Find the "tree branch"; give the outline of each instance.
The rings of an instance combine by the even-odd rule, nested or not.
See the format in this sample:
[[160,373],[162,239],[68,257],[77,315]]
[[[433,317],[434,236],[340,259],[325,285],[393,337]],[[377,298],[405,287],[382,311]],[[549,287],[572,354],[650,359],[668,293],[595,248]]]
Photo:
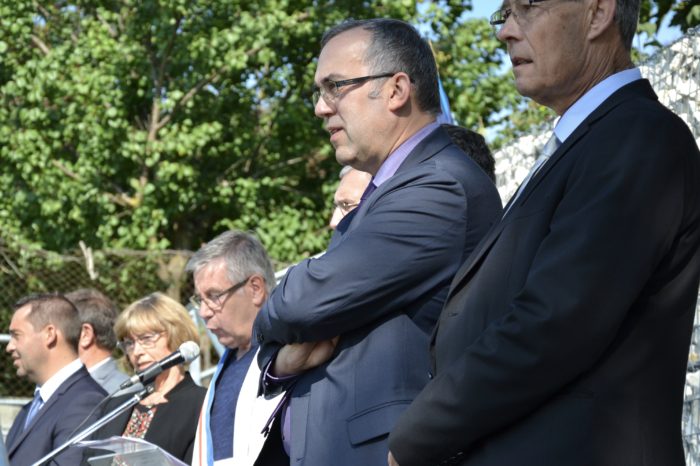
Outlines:
[[33,34],[31,36],[32,43],[38,48],[39,48],[44,55],[49,55],[50,51],[49,47],[37,36]]

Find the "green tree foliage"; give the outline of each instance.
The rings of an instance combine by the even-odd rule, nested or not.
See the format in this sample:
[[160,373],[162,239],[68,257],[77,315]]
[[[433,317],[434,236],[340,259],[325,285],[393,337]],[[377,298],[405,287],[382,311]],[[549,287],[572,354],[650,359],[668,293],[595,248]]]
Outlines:
[[[428,1],[388,0],[383,1],[219,0],[98,0],[43,2],[28,0],[0,0],[0,232],[6,243],[20,242],[59,252],[73,251],[82,239],[90,248],[192,249],[228,227],[256,231],[275,259],[287,263],[323,250],[330,234],[326,225],[338,167],[320,121],[313,116],[310,96],[320,34],[328,27],[348,17],[394,16],[419,25],[432,39],[440,71],[458,123],[479,131],[494,127],[506,140],[525,131],[550,113],[520,98],[513,88],[502,48],[485,20],[465,20],[463,14],[472,3],[454,0]],[[647,16],[675,12],[676,17],[696,12],[690,3],[659,0]]]
[[371,2],[231,1],[100,1],[46,2],[5,0],[0,8],[0,47],[3,57],[0,73],[0,192],[0,223],[3,235],[59,252],[75,248],[80,239],[95,250],[106,247],[143,249],[192,248],[228,227],[256,230],[275,258],[289,261],[322,250],[329,236],[326,226],[330,195],[338,168],[320,123],[315,117],[309,100],[319,39],[325,28],[347,17],[389,16],[415,20],[415,2],[401,1]]

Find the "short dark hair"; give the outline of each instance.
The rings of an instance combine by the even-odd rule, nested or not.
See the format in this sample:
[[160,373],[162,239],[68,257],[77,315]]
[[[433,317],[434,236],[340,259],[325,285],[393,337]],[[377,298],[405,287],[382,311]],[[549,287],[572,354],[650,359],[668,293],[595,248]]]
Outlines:
[[415,28],[406,22],[394,19],[383,18],[361,20],[348,20],[326,31],[321,40],[322,50],[331,39],[342,33],[353,29],[360,28],[370,32],[372,40],[364,58],[372,73],[406,72],[414,84],[416,100],[419,110],[437,115],[441,111],[437,77],[438,75],[435,59],[429,44],[423,39]]
[[456,145],[472,158],[489,177],[495,183],[495,160],[484,138],[481,134],[460,126],[448,124],[442,124],[441,127],[446,130],[452,141]]
[[112,352],[116,346],[116,337],[114,331],[114,323],[120,311],[109,298],[97,290],[86,288],[82,288],[66,294],[66,298],[73,303],[78,310],[80,318],[81,324],[88,324],[92,326],[96,341],[98,347]]
[[14,312],[23,307],[29,305],[30,309],[27,315],[27,319],[36,331],[40,330],[50,324],[54,325],[60,330],[69,346],[77,353],[81,329],[80,319],[78,311],[74,305],[64,296],[58,293],[45,293],[41,294],[31,294],[22,298],[14,304],[13,309]]

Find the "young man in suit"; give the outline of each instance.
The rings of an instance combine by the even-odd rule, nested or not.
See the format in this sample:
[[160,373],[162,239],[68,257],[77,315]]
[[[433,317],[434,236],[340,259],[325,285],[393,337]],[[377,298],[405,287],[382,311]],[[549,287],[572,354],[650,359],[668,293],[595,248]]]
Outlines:
[[630,51],[640,8],[640,0],[506,0],[490,20],[509,49],[517,90],[560,114],[548,152],[512,199],[500,224],[493,228],[456,275],[431,343],[434,377],[405,413],[390,436],[391,465],[457,464],[462,466],[541,465],[576,466],[685,465],[681,437],[681,417],[687,357],[700,275],[700,152],[686,124],[659,103],[650,85],[631,62]]
[[278,464],[267,458],[258,464],[327,465],[348,466],[381,464],[388,454],[387,436],[400,414],[428,380],[429,361],[425,348],[455,271],[491,225],[501,217],[501,206],[497,191],[485,173],[455,145],[435,120],[440,110],[436,65],[429,46],[412,26],[398,20],[378,19],[343,23],[324,34],[315,77],[315,111],[329,133],[339,163],[373,174],[362,203],[339,222],[325,256],[303,261],[290,269],[262,308],[256,320],[255,336],[261,345],[262,388],[268,395],[287,388],[289,400],[271,429],[283,437],[277,446]]
[[[7,437],[7,447],[10,461],[13,466],[28,466],[39,460],[69,439],[79,425],[89,416],[86,425],[97,419],[96,413],[90,414],[94,408],[107,394],[89,374],[78,357],[77,347],[81,329],[78,311],[65,297],[57,294],[29,295],[15,304],[9,332],[11,338],[6,349],[14,361],[18,376],[27,378],[37,385],[34,400],[23,407],[15,419]],[[82,449],[71,447],[53,459],[53,465],[70,466],[80,464],[82,457]]]
[[114,324],[120,310],[103,294],[93,289],[79,289],[67,294],[66,298],[73,303],[78,310],[80,317],[81,332],[78,347],[79,357],[92,376],[103,388],[109,394],[118,391],[121,384],[130,378],[119,369],[116,362],[112,357],[116,344],[116,338],[114,332]]
[[240,231],[232,230],[223,233],[204,245],[188,262],[186,270],[193,274],[195,293],[190,300],[198,310],[207,327],[226,349],[220,360],[215,374],[209,386],[199,419],[192,460],[193,466],[207,466],[230,465],[251,466],[256,460],[265,440],[262,431],[279,400],[256,397],[260,372],[255,361],[258,345],[251,338],[254,319],[276,283],[271,262],[262,244],[253,235]]

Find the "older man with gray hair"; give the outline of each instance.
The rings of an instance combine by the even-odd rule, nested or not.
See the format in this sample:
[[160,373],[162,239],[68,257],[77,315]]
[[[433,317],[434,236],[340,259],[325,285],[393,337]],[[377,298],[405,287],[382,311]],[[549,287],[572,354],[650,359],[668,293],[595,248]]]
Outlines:
[[193,273],[195,292],[190,301],[198,310],[207,327],[226,348],[210,384],[199,421],[193,454],[193,465],[217,465],[234,464],[253,464],[264,442],[261,432],[276,404],[275,400],[256,399],[259,370],[254,358],[258,346],[251,340],[252,328],[256,316],[275,284],[273,268],[264,247],[253,235],[239,231],[227,231],[203,246],[188,262],[186,270]]

